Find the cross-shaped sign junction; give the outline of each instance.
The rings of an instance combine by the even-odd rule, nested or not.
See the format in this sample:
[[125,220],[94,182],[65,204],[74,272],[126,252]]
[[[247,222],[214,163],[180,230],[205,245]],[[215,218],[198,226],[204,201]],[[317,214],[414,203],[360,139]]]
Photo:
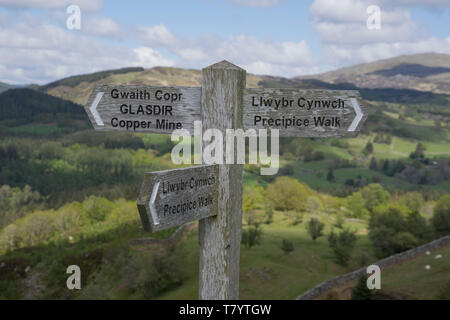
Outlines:
[[[356,136],[367,116],[367,110],[360,103],[359,92],[350,90],[290,89],[246,89],[246,71],[226,61],[223,61],[202,69],[202,87],[156,87],[137,85],[111,85],[97,86],[89,98],[85,108],[95,129],[105,131],[145,132],[169,134],[176,129],[185,129],[193,133],[194,121],[202,121],[202,131],[215,128],[225,133],[226,129],[279,129],[280,137],[323,137]],[[199,220],[200,261],[199,266],[199,299],[238,299],[239,277],[239,265],[242,213],[242,186],[243,164],[217,164],[146,173],[137,203],[144,229],[148,231],[162,230],[191,221]]]

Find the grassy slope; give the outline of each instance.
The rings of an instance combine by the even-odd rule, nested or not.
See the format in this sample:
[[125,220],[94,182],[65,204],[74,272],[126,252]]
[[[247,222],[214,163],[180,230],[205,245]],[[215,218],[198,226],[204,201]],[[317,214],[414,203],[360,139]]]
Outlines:
[[[291,225],[287,213],[275,212],[273,224],[263,226],[264,231],[261,244],[252,248],[241,247],[240,276],[240,299],[293,299],[307,290],[324,281],[359,268],[357,257],[363,253],[368,254],[369,262],[377,261],[371,253],[371,249],[367,234],[367,224],[363,221],[347,220],[345,226],[357,232],[358,238],[351,263],[348,267],[341,267],[335,263],[325,236],[313,242],[306,231],[304,225],[312,215],[304,214],[303,223],[295,226]],[[32,297],[53,298],[71,298],[71,294],[63,290],[66,277],[64,272],[66,264],[79,264],[85,272],[85,276],[92,280],[88,275],[95,273],[106,262],[101,260],[103,256],[108,256],[108,252],[115,252],[131,239],[150,236],[143,233],[138,222],[133,218],[134,222],[125,227],[106,229],[101,233],[94,233],[84,241],[70,246],[46,246],[44,251],[31,248],[18,250],[1,257],[0,261],[6,261],[7,271],[16,273],[18,267],[27,284],[33,278],[22,271],[29,265],[33,274],[39,274],[40,281],[45,280],[45,290],[39,295],[35,295],[37,287],[24,287],[19,278],[14,280],[7,273],[0,277],[0,285],[8,289],[9,293],[4,296],[20,298],[24,293]],[[405,262],[382,273],[382,289],[411,297],[426,299],[434,298],[449,274],[450,256],[450,247],[435,251],[431,256],[422,256],[414,260]],[[182,285],[160,295],[157,299],[198,299],[198,234],[196,230],[188,234],[184,242],[185,252],[184,266],[187,277]],[[111,288],[116,288],[115,297],[123,299],[140,298],[125,290],[118,290],[123,284],[111,281]],[[287,255],[280,249],[282,238],[293,242],[295,250]],[[330,232],[333,222],[333,218],[323,213],[318,213],[319,218],[326,224],[325,234]],[[168,237],[170,231],[150,235],[157,238]],[[433,257],[439,253],[443,255],[443,259],[438,260]],[[347,292],[354,283],[349,283],[343,290]],[[431,265],[431,271],[423,269],[426,264]]]
[[[261,245],[251,248],[241,247],[240,276],[240,299],[293,299],[303,292],[321,282],[359,267],[355,265],[344,268],[334,263],[332,253],[329,248],[326,237],[322,237],[313,242],[307,233],[303,225],[290,226],[283,213],[277,212],[273,223],[269,225],[263,225],[263,234]],[[183,285],[161,296],[160,299],[198,299],[198,234],[195,232],[186,239],[186,248],[189,253],[185,264],[188,276]],[[370,248],[365,228],[365,223],[347,222],[348,226],[359,232],[358,242],[354,254],[357,255],[362,252],[368,252]],[[282,238],[293,242],[295,250],[286,256],[280,248]],[[332,221],[328,216],[322,215],[322,220],[327,224],[325,232],[329,233]],[[309,221],[309,216],[305,214],[304,221]]]
[[[443,284],[450,280],[450,245],[434,251],[429,255],[422,255],[415,259],[408,261],[382,272],[382,289],[389,291],[399,292],[418,299],[432,299],[437,296]],[[443,255],[441,259],[434,258],[439,254]],[[430,266],[430,270],[425,269],[426,264]]]
[[[418,299],[423,300],[432,299],[436,299],[442,289],[444,284],[450,280],[450,246],[446,246],[439,249],[432,251],[430,255],[424,254],[381,271],[381,291],[409,299]],[[322,294],[318,299],[326,299],[331,296],[341,299],[350,299],[351,288],[356,284],[356,280],[350,282],[328,291]],[[434,258],[439,254],[443,257],[439,259]],[[424,267],[427,265],[431,266],[429,270]]]

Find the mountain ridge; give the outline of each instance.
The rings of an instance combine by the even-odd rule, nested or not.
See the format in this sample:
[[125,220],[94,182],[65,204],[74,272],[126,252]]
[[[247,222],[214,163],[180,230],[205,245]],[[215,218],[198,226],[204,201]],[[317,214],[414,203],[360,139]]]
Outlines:
[[[315,79],[330,83],[351,83],[360,88],[369,88],[373,89],[378,88],[408,89],[422,91],[429,91],[436,93],[450,94],[450,55],[438,53],[420,53],[422,54],[403,55],[392,58],[384,59],[368,63],[364,63],[338,69],[315,75],[300,76],[292,78],[297,80],[311,79]],[[437,69],[442,72],[436,72]]]
[[[351,89],[391,89],[410,90],[450,95],[450,55],[435,53],[423,53],[425,54],[405,55],[352,66],[338,69],[321,74],[295,77],[291,78],[262,75],[247,73],[247,87],[264,87],[273,86],[311,88],[327,88],[330,84]],[[33,87],[54,96],[83,105],[85,104],[95,85],[110,84],[135,84],[159,86],[201,86],[201,70],[157,66],[152,68],[146,69],[139,67],[108,70],[82,75],[78,75],[61,79],[42,86]]]

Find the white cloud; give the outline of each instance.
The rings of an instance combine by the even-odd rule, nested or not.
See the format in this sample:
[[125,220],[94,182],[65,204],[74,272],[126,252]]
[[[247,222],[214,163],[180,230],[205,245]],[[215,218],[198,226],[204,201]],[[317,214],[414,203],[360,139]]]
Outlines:
[[395,8],[387,10],[381,9],[381,28],[378,30],[369,30],[366,25],[366,21],[369,16],[366,11],[372,0],[315,0],[310,9],[311,14],[314,27],[319,33],[323,42],[328,43],[347,44],[388,42],[411,41],[415,39],[426,37],[425,31],[417,24],[412,19],[409,11],[403,8]]
[[279,42],[261,41],[253,37],[244,35],[232,36],[226,39],[223,39],[215,36],[207,35],[198,41],[194,41],[189,39],[183,39],[174,35],[163,25],[158,25],[153,27],[145,28],[140,28],[141,35],[140,37],[144,44],[149,46],[163,47],[179,58],[179,64],[184,66],[191,67],[200,68],[212,63],[225,59],[230,61],[243,67],[248,66],[248,71],[253,73],[288,76],[292,76],[307,72],[316,67],[317,61],[313,58],[306,41],[290,42]]
[[272,7],[278,5],[280,1],[278,0],[227,0],[229,1],[236,4],[240,6],[252,7],[267,8]]
[[140,37],[141,41],[151,46],[156,46],[167,47],[172,49],[178,47],[181,41],[181,40],[174,36],[164,25],[160,24],[161,25],[157,25],[150,27],[142,27],[138,28],[138,32],[140,33]]
[[44,9],[59,9],[66,8],[70,5],[78,5],[82,11],[97,11],[101,9],[103,5],[103,0],[0,0],[0,5],[8,7],[23,9],[33,8]]
[[315,24],[315,28],[319,33],[322,40],[326,43],[332,43],[344,45],[349,44],[361,44],[387,42],[397,42],[414,41],[418,39],[425,38],[427,34],[424,30],[414,23],[410,21],[399,25],[391,24],[393,25],[384,24],[380,30],[369,30],[366,26],[362,27],[360,23],[344,23],[322,22]]
[[320,73],[324,71],[321,67],[317,65],[309,66],[293,66],[273,64],[262,61],[255,61],[248,64],[240,65],[249,73],[264,75],[276,75],[286,77],[292,77],[302,75],[307,75]]
[[369,44],[358,46],[325,45],[324,50],[327,57],[333,64],[354,64],[357,62],[369,62],[380,59],[384,59],[394,57],[399,55],[429,52],[434,52],[450,54],[450,37],[443,39],[432,38],[417,41],[409,42],[377,43]]
[[177,51],[178,56],[179,55],[181,59],[188,61],[193,60],[198,61],[203,60],[207,60],[208,56],[206,52],[200,48],[182,48],[178,50]]
[[132,50],[137,55],[137,65],[141,66],[145,68],[150,68],[156,66],[173,66],[175,61],[168,59],[164,58],[160,53],[152,48],[148,47],[139,47]]
[[223,56],[228,57],[236,61],[243,63],[251,63],[257,61],[262,61],[269,63],[283,65],[309,65],[314,64],[314,61],[308,47],[306,41],[294,42],[264,42],[250,36],[241,35],[237,36],[233,36],[222,42],[210,52],[218,59]]
[[93,15],[95,16],[91,16],[84,20],[86,22],[82,26],[82,30],[90,34],[94,35],[103,36],[115,39],[121,39],[123,36],[122,26],[110,19],[97,15]]
[[80,32],[73,32],[53,25],[45,21],[34,21],[24,20],[24,22],[14,24],[0,30],[0,59],[2,67],[0,69],[0,81],[11,83],[44,83],[72,75],[132,66],[152,67],[158,65],[173,65],[173,61],[164,57],[157,51],[151,48],[140,47],[132,49],[107,45]]
[[[314,22],[326,21],[330,21],[338,23],[349,23],[362,22],[364,27],[368,15],[366,10],[369,6],[374,4],[374,1],[370,0],[315,0],[310,8],[310,13],[312,16]],[[399,24],[405,21],[410,21],[411,17],[408,11],[404,8],[397,7],[393,8],[386,7],[383,5],[379,5],[381,10],[383,23],[390,24]]]
[[[423,5],[444,6],[449,5],[450,1],[437,0],[431,1],[407,0],[400,1],[380,0],[375,2],[371,0],[315,0],[310,8],[311,21],[322,40],[324,55],[330,63],[338,66],[365,62],[392,57],[402,54],[408,54],[433,51],[449,53],[448,39],[440,39],[432,38],[424,26],[413,20],[409,10],[409,6]],[[381,29],[369,30],[366,25],[366,21],[369,15],[366,11],[367,7],[376,3],[381,9]]]
[[[163,25],[137,28],[137,38],[141,40],[141,44],[133,48],[109,45],[91,35],[106,37],[117,40],[124,34],[123,27],[112,20],[95,13],[86,14],[80,30],[69,30],[65,28],[64,12],[51,11],[51,17],[59,26],[53,24],[26,11],[20,12],[13,21],[0,28],[0,60],[3,64],[0,68],[0,81],[12,83],[44,83],[72,75],[131,66],[141,66],[148,68],[155,66],[176,66],[194,68],[201,68],[221,60],[226,59],[245,68],[251,73],[290,76],[309,73],[317,70],[317,61],[313,58],[306,41],[290,41],[280,42],[262,41],[247,35],[232,36],[225,39],[208,34],[197,40],[187,39],[174,35]],[[1,16],[0,22],[9,18]],[[160,52],[171,52],[168,56]]]
[[[394,5],[415,5],[434,6],[443,6],[450,5],[450,0],[396,0]],[[388,0],[384,0],[385,4],[390,2]]]

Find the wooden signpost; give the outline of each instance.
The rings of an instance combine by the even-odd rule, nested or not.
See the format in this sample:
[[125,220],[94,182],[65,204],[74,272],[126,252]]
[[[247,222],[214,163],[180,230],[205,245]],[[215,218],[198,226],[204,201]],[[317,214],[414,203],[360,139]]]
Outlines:
[[[127,85],[96,86],[85,107],[95,130],[113,130],[131,132],[171,133],[176,129],[185,129],[192,134],[195,120],[201,121],[203,133],[209,129],[217,129],[225,135],[226,129],[278,129],[280,137],[327,137],[356,136],[367,116],[367,110],[361,103],[359,93],[355,91],[284,89],[245,89],[246,71],[226,61],[202,69],[202,87],[158,87]],[[242,186],[243,164],[227,164],[224,153],[218,164],[146,173],[137,203],[144,229],[148,231],[156,231],[180,225],[190,221],[199,220],[200,261],[199,266],[199,299],[239,299],[239,263],[242,217]],[[223,139],[223,150],[227,149]]]

